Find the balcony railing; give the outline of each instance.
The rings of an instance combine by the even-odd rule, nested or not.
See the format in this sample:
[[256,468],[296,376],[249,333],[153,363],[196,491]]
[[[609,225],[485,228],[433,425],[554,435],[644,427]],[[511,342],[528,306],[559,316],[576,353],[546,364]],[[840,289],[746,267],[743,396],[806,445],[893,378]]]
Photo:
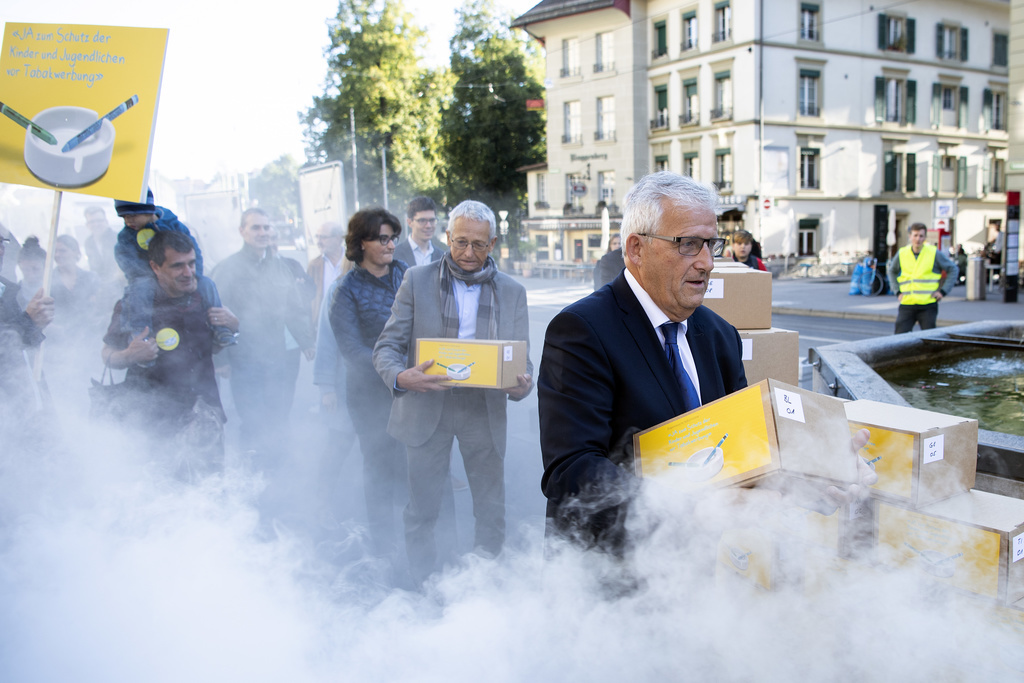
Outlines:
[[728,119],[732,117],[732,108],[719,107],[711,110],[710,115],[711,120]]
[[598,73],[614,71],[615,67],[614,62],[607,62],[603,63],[595,63],[593,66],[593,72]]
[[668,53],[667,48],[657,48],[652,51],[651,56],[652,62],[666,56]]
[[689,112],[679,115],[679,126],[688,126],[697,125],[699,122],[699,115],[695,112]]
[[615,141],[616,137],[616,133],[613,129],[609,131],[595,131],[594,136],[594,141]]
[[820,34],[817,28],[801,28],[800,39],[807,41],[820,42]]
[[697,45],[696,39],[687,39],[682,42],[680,46],[681,52],[685,52],[691,50],[696,49]]
[[563,67],[560,71],[560,77],[565,78],[565,77],[578,76],[580,75],[581,71],[579,67]]
[[650,121],[650,130],[656,130],[667,129],[669,125],[668,109],[664,109],[657,112],[655,118]]
[[713,183],[717,190],[721,193],[727,193],[732,191],[732,180],[718,180]]
[[562,136],[562,144],[582,144],[582,135],[577,133],[567,133]]
[[800,115],[803,116],[816,117],[820,116],[820,107],[814,104],[803,104],[800,108]]
[[731,39],[731,29],[726,29],[719,31],[715,31],[712,35],[712,41],[716,43],[726,41]]

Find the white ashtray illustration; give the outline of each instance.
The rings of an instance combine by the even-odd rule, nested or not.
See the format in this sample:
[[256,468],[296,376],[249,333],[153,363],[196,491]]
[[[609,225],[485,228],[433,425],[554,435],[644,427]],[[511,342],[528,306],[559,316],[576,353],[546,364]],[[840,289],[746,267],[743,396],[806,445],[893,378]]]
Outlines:
[[105,174],[111,162],[115,138],[115,128],[109,120],[103,120],[100,130],[77,146],[66,152],[62,151],[64,144],[100,119],[98,113],[86,108],[71,106],[58,106],[40,111],[32,121],[52,133],[57,139],[57,145],[49,145],[30,131],[26,130],[24,157],[27,167],[38,178],[44,182],[59,187],[80,187],[94,182]]
[[696,482],[708,481],[720,473],[724,465],[724,453],[721,447],[706,447],[693,454],[685,463],[685,473],[688,480]]
[[904,544],[919,556],[918,564],[920,569],[926,573],[939,578],[952,578],[956,572],[955,560],[963,556],[962,552],[951,555],[947,555],[941,552],[934,550],[919,550],[907,543]]
[[459,381],[463,381],[469,379],[472,373],[471,366],[475,363],[470,363],[469,365],[459,364],[454,364],[448,365],[438,364],[442,367],[446,369],[446,374],[449,379]]
[[747,571],[749,567],[749,556],[752,551],[745,551],[737,547],[730,546],[728,549],[728,556],[730,561],[735,568],[740,571]]

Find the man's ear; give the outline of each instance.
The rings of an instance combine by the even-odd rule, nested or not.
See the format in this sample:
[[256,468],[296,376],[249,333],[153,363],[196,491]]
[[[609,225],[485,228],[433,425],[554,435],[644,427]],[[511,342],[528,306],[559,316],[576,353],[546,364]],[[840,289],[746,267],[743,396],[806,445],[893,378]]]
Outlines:
[[643,241],[642,237],[634,233],[627,236],[623,249],[624,259],[631,262],[638,267],[641,265],[643,248],[646,246]]
[[158,266],[152,260],[148,261],[148,262],[150,266],[154,273],[155,274],[158,270]]

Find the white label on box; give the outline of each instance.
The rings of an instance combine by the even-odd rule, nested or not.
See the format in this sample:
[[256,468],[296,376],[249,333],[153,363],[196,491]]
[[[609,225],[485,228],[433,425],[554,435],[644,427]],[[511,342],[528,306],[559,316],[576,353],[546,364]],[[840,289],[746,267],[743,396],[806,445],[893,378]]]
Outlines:
[[801,398],[799,394],[789,392],[775,387],[775,391],[778,414],[782,417],[800,422],[805,424],[805,418],[802,406]]
[[1013,539],[1012,552],[1012,562],[1015,562],[1024,558],[1024,534],[1020,534]]
[[513,346],[510,345],[503,347],[503,356],[505,362],[511,362],[513,359]]
[[724,280],[721,278],[709,278],[708,286],[704,296],[705,299],[724,299]]
[[746,361],[752,360],[753,354],[753,340],[748,338],[746,339],[741,339],[741,360]]
[[924,440],[922,464],[927,464],[939,461],[944,458],[944,434],[939,434]]

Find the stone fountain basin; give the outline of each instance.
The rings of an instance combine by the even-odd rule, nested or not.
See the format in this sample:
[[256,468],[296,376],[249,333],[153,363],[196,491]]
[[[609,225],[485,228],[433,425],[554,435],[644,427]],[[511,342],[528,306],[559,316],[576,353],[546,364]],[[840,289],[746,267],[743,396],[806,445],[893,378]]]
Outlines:
[[[953,334],[1000,336],[1019,339],[1024,336],[1024,321],[984,321],[809,349],[808,356],[814,370],[812,387],[814,391],[847,399],[868,399],[886,403],[908,406],[908,402],[873,369],[896,362],[934,357],[937,352],[935,344],[927,344],[925,340],[943,338]],[[979,428],[979,457],[976,489],[1024,499],[1024,437]],[[945,353],[954,354],[956,349],[952,348]]]

